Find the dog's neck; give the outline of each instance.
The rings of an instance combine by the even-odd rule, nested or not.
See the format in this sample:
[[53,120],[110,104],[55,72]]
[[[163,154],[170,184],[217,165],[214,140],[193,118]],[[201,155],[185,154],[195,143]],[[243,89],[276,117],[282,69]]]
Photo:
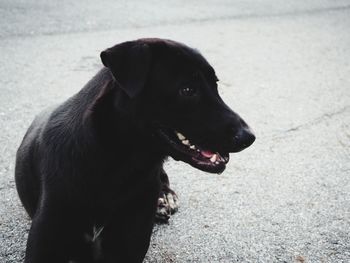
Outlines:
[[124,95],[112,77],[109,71],[102,69],[76,96],[83,96],[89,100],[85,105],[80,105],[79,109],[75,109],[76,114],[81,116],[81,128],[91,132],[81,133],[88,137],[81,138],[86,146],[96,150],[93,152],[102,153],[106,153],[106,156],[112,156],[115,160],[119,160],[122,162],[128,158],[132,159],[139,164],[143,162],[145,166],[150,166],[154,164],[163,162],[166,156],[158,140],[152,134],[151,128],[139,122],[134,121],[135,117],[117,101],[122,100]]

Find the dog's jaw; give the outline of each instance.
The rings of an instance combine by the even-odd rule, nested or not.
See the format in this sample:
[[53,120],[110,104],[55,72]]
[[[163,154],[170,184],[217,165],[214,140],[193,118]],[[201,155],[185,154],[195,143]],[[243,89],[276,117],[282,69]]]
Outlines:
[[168,154],[176,160],[180,160],[187,163],[196,168],[206,172],[215,173],[221,173],[224,171],[229,160],[229,153],[221,153],[206,149],[200,146],[193,144],[186,136],[179,132],[171,129],[159,128],[157,132],[158,135],[165,144],[168,150]]

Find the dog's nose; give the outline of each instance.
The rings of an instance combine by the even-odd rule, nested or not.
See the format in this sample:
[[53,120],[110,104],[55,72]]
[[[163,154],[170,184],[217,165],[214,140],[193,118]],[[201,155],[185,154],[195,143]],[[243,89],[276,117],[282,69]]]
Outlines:
[[256,138],[252,130],[247,126],[244,126],[237,129],[238,128],[232,128],[230,134],[230,142],[228,146],[228,150],[231,152],[238,152],[243,150],[251,145],[252,145]]
[[236,146],[239,149],[237,150],[242,150],[252,145],[256,138],[254,134],[251,129],[247,127],[246,129],[245,127],[240,129],[239,129],[234,137],[234,139]]

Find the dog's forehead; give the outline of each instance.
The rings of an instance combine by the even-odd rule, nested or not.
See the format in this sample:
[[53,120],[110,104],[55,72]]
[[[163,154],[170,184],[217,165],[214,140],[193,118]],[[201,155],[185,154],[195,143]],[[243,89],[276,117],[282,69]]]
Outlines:
[[144,44],[151,46],[155,54],[158,54],[159,58],[168,62],[168,65],[172,64],[185,71],[196,71],[200,70],[205,74],[217,80],[217,78],[214,69],[198,50],[190,47],[182,43],[167,39],[151,38],[145,38],[143,39],[139,39],[138,41]]

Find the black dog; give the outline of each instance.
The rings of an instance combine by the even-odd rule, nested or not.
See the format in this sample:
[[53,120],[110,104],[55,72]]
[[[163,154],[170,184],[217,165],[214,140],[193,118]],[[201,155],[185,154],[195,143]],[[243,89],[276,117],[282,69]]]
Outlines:
[[213,173],[220,173],[224,171],[230,152],[237,152],[251,145],[255,138],[245,122],[222,101],[217,92],[217,78],[213,69],[197,51],[174,41],[158,39],[142,39],[117,45],[101,53],[101,58],[105,67],[78,93],[55,109],[44,112],[36,118],[27,132],[17,153],[16,172],[17,189],[21,200],[32,220],[27,246],[25,263],[80,262],[142,262],[148,248],[158,202],[159,195],[175,194],[169,189],[167,176],[162,167],[167,156],[183,161],[201,170]]

